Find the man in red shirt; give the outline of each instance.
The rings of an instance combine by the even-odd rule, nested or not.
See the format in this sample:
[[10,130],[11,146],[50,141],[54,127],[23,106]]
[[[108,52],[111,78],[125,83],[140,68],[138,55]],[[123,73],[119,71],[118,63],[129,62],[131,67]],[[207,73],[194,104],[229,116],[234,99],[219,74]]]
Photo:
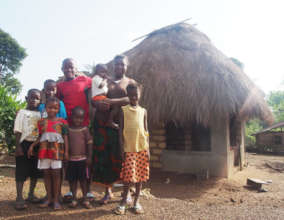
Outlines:
[[74,60],[70,58],[65,58],[62,64],[62,70],[66,79],[62,82],[57,83],[57,97],[64,102],[66,109],[68,122],[70,122],[70,118],[71,112],[74,107],[78,106],[82,107],[85,111],[85,116],[83,124],[85,126],[89,126],[89,112],[88,95],[88,91],[91,87],[92,79],[86,76],[74,76],[77,72],[76,64]]

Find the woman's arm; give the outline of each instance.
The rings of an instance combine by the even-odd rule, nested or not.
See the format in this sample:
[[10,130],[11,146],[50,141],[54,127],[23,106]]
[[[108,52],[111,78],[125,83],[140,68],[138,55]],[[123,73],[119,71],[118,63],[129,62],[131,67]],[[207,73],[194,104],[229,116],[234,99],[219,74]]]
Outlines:
[[121,156],[124,161],[124,154],[123,141],[123,137],[124,121],[124,117],[123,112],[124,111],[120,110],[119,115],[119,132],[118,130],[119,137],[119,141]]
[[148,146],[149,146],[148,148],[148,152],[149,162],[150,160],[150,150],[149,135],[148,127],[147,116],[147,111],[145,108],[144,121],[144,126],[145,132],[147,136]]
[[29,159],[32,155],[33,157],[33,151],[34,147],[38,145],[40,142],[40,135],[36,140],[36,141],[31,144],[28,151],[28,157]]

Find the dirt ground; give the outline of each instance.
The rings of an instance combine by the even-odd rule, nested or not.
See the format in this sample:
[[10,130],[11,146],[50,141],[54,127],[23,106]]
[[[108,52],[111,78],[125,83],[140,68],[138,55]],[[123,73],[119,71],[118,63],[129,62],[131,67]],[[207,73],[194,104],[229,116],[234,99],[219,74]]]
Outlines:
[[[145,210],[145,214],[137,216],[129,209],[124,216],[117,216],[113,214],[113,210],[117,205],[120,198],[121,188],[115,188],[115,198],[109,205],[101,206],[96,203],[93,204],[94,208],[89,210],[79,207],[75,209],[71,209],[64,205],[63,211],[54,211],[50,208],[42,209],[33,204],[29,204],[29,209],[22,211],[18,211],[14,210],[13,206],[16,194],[13,168],[0,168],[0,219],[86,219],[180,219],[247,219],[284,219],[284,173],[272,169],[265,164],[268,162],[273,163],[277,163],[277,166],[284,165],[284,157],[261,155],[247,154],[248,166],[242,171],[236,173],[232,179],[217,179],[213,178],[201,181],[190,175],[179,174],[160,172],[156,170],[152,170],[151,175],[151,180],[144,187],[143,195],[141,198],[141,203]],[[258,192],[255,190],[250,190],[245,187],[247,177],[256,178],[267,181],[271,179],[272,183],[263,186],[269,192]],[[97,199],[101,198],[103,194],[103,188],[94,185],[92,188]],[[36,190],[36,195],[41,196],[45,195],[42,179],[38,184]],[[1,155],[0,158],[0,164],[5,163],[14,163],[14,158]],[[63,193],[68,192],[68,186],[65,182],[63,189]],[[28,188],[28,181],[26,182],[24,191],[26,197]]]

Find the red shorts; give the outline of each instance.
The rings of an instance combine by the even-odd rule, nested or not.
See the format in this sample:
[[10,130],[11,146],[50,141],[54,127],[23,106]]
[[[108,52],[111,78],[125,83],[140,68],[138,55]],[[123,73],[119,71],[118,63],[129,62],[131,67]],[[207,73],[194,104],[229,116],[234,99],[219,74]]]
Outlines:
[[104,95],[99,95],[95,96],[92,98],[94,101],[98,101],[105,100],[107,97]]

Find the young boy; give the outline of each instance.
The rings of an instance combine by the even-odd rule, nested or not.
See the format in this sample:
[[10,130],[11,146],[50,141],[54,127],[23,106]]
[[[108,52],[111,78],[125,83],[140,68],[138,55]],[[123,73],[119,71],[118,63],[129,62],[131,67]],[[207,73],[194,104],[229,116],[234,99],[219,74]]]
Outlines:
[[27,103],[27,108],[19,111],[16,117],[14,125],[14,131],[16,138],[16,150],[15,154],[16,160],[16,169],[15,173],[17,196],[15,205],[15,209],[20,210],[26,209],[27,205],[23,199],[23,185],[27,178],[30,177],[30,187],[28,197],[28,201],[33,202],[39,202],[39,199],[34,196],[34,190],[37,182],[37,178],[40,176],[40,172],[37,168],[37,158],[35,157],[28,158],[27,153],[29,149],[31,144],[37,139],[38,135],[37,123],[41,116],[38,107],[40,103],[41,96],[40,95],[40,91],[36,89],[29,89],[26,99]]
[[92,207],[87,196],[87,180],[90,179],[90,173],[89,169],[91,165],[92,147],[92,138],[89,132],[88,127],[82,125],[84,118],[85,110],[79,106],[76,106],[72,111],[71,120],[72,122],[68,129],[69,155],[69,159],[66,174],[66,178],[69,182],[72,193],[72,201],[70,205],[71,208],[75,208],[77,205],[77,183],[80,182],[83,198],[83,203],[84,207],[88,209],[92,208]]

